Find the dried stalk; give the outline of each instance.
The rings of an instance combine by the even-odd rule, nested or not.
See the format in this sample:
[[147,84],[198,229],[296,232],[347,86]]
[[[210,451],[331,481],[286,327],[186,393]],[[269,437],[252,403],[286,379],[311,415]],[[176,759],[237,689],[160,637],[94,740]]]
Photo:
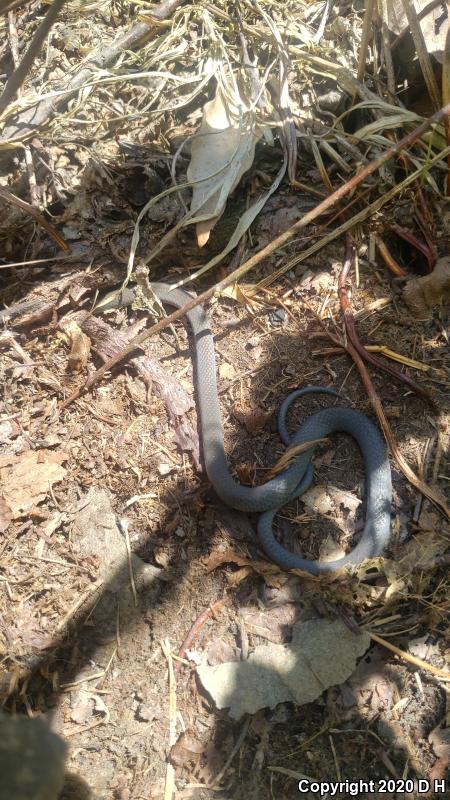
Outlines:
[[46,219],[46,218],[31,205],[25,201],[17,197],[7,190],[0,186],[0,198],[13,205],[18,207],[30,215],[40,225],[41,225],[54,240],[60,248],[61,248],[66,252],[70,252],[70,247],[62,238],[58,232]]
[[15,96],[24,82],[47,36],[66,0],[54,0],[38,28],[31,41],[28,48],[19,65],[12,73],[7,81],[0,99],[0,113],[4,111],[10,102]]
[[121,361],[149,338],[184,316],[189,311],[198,305],[209,301],[214,295],[218,295],[226,288],[241,279],[245,274],[291,239],[299,231],[311,223],[318,217],[332,208],[340,200],[352,192],[370,175],[398,154],[401,150],[409,147],[413,144],[434,124],[439,123],[450,114],[450,103],[431,117],[389,149],[381,156],[368,164],[356,175],[340,187],[311,211],[307,213],[292,226],[221,281],[188,302],[184,306],[156,323],[147,330],[133,339],[127,348],[109,360],[93,374],[61,404],[61,410],[65,409],[76,399],[87,391],[103,377],[106,372]]

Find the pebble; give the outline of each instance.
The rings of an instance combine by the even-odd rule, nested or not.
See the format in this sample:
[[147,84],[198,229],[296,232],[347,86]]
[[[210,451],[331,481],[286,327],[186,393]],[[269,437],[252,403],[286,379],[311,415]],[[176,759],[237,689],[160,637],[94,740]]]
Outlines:
[[286,316],[287,318],[286,312],[283,308],[279,308],[274,310],[269,311],[268,316],[268,320],[272,327],[279,327],[283,326],[286,321]]

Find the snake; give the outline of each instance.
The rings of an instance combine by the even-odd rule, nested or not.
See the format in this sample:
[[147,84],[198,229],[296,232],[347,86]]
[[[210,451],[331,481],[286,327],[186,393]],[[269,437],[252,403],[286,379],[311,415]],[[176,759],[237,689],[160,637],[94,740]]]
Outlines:
[[[233,478],[225,452],[216,374],[216,362],[214,341],[209,318],[205,308],[200,304],[185,314],[193,334],[195,378],[201,440],[207,476],[216,493],[225,504],[240,511],[260,514],[257,524],[257,534],[261,547],[270,559],[285,570],[299,569],[313,575],[359,565],[363,560],[381,555],[389,541],[391,513],[391,472],[386,446],[379,430],[370,419],[352,408],[337,406],[325,408],[308,417],[293,435],[289,434],[286,421],[289,408],[294,401],[305,394],[318,391],[333,395],[339,394],[331,388],[311,386],[300,388],[289,394],[281,405],[278,416],[278,429],[283,443],[288,447],[303,445],[305,449],[297,455],[285,470],[261,485],[252,487],[242,485]],[[366,475],[366,517],[363,531],[356,546],[344,557],[328,561],[303,558],[283,547],[277,540],[273,531],[274,517],[283,506],[303,493],[311,484],[313,479],[312,458],[318,441],[336,432],[346,432],[356,441],[362,454]],[[151,282],[151,289],[162,304],[181,309],[193,296],[189,292],[166,283]],[[135,290],[127,287],[102,304],[102,310],[131,305],[135,298]]]

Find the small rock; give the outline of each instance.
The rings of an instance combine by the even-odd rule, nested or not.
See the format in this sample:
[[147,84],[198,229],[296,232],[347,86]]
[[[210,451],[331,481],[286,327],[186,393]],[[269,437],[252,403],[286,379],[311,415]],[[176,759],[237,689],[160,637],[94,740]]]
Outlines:
[[286,321],[286,316],[287,318],[286,311],[282,308],[277,308],[279,309],[271,310],[268,314],[268,318],[269,322],[272,327],[280,327],[284,325]]

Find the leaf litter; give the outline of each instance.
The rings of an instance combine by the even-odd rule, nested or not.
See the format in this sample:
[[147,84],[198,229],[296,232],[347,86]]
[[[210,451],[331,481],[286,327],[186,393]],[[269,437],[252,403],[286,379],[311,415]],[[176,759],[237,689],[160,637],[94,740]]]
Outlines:
[[[147,260],[155,271],[161,268],[182,285],[209,273],[243,240],[243,247],[250,249],[258,218],[280,186],[283,194],[306,183],[308,189],[323,195],[331,192],[344,176],[349,176],[392,145],[393,138],[413,129],[429,113],[408,98],[395,99],[395,92],[385,93],[383,82],[372,81],[371,66],[376,61],[383,77],[383,57],[387,70],[390,50],[385,43],[381,63],[375,37],[367,47],[367,70],[361,77],[356,61],[362,39],[362,14],[331,4],[305,4],[294,9],[287,5],[245,2],[235,20],[229,9],[219,4],[204,9],[191,4],[177,8],[172,18],[156,25],[153,12],[144,9],[140,17],[153,33],[139,48],[133,49],[131,35],[124,49],[112,44],[111,50],[121,54],[115,67],[108,54],[90,53],[83,62],[85,71],[74,75],[72,67],[64,74],[57,61],[66,64],[64,49],[60,44],[68,36],[75,54],[85,57],[85,43],[80,47],[73,38],[79,20],[71,6],[63,34],[57,28],[44,73],[46,84],[37,93],[31,81],[2,117],[5,152],[16,138],[21,122],[26,123],[21,132],[26,143],[30,116],[48,126],[47,130],[34,127],[31,134],[38,134],[44,142],[30,145],[33,158],[37,153],[49,166],[46,203],[50,204],[63,201],[65,230],[73,241],[80,240],[101,262],[105,255],[122,256],[119,279],[105,283],[120,283],[124,278],[123,264],[128,263],[128,279],[136,259]],[[427,509],[410,525],[414,537],[402,545],[394,539],[395,557],[366,563],[352,577],[315,581],[303,576],[296,579],[296,603],[320,603],[323,614],[332,614],[336,608],[400,644],[415,636],[418,629],[429,626],[436,633],[442,630],[448,586],[440,571],[445,565],[447,536],[438,516]],[[315,273],[322,264],[311,262],[322,249],[326,255],[334,237],[351,229],[358,237],[363,230],[378,243],[388,236],[388,244],[396,252],[396,246],[383,225],[383,215],[403,213],[408,225],[412,217],[409,192],[412,184],[419,198],[419,182],[438,218],[442,207],[442,178],[446,167],[445,130],[442,124],[425,133],[408,157],[417,175],[396,183],[395,166],[386,165],[377,171],[377,181],[364,183],[361,193],[353,191],[348,209],[337,208],[339,229],[328,232],[334,226],[328,215],[307,231],[306,252],[303,243],[285,241],[272,251],[269,248],[263,270],[257,276],[258,286],[234,283],[234,295],[248,312],[251,302],[256,325],[264,320],[259,312],[268,295],[263,294],[275,279],[290,274],[282,289],[292,290],[299,264],[305,259]],[[120,173],[117,162],[135,146],[139,168],[148,167],[149,148],[139,151],[141,143],[155,142],[166,160],[172,161],[171,186],[164,189],[154,180],[152,197],[146,196],[137,217],[118,192],[113,203],[101,195],[114,192]],[[230,564],[225,574],[229,588],[245,592],[250,578],[279,593],[287,586],[288,578],[271,565],[255,561],[245,553],[220,552],[220,544],[209,556],[209,569]],[[442,268],[408,282],[403,293],[405,301],[411,295],[408,324],[423,313],[441,325],[445,339],[445,328],[439,315],[445,302],[448,282],[439,278]],[[252,416],[255,418],[254,430],[265,436],[270,420],[264,416],[266,390],[261,391],[258,403],[245,399],[245,386],[239,383],[241,362],[231,352],[222,366],[223,377],[229,382],[226,390],[235,400],[233,413],[251,432]],[[305,498],[309,513],[323,514],[328,521],[335,519],[351,534],[354,499],[349,490],[323,484]],[[55,558],[45,537],[54,539],[63,553],[68,514],[53,516],[38,529],[42,535],[32,556]],[[51,638],[39,636],[42,633],[39,614],[42,614],[42,627],[49,612],[53,624],[57,615],[39,597],[29,619],[24,615],[23,643],[47,646]],[[406,20],[413,19],[411,7],[419,11],[422,4],[409,2],[409,17],[405,17],[405,3],[381,3],[381,22],[405,40]],[[306,296],[334,323],[339,310],[333,305],[333,287],[304,286],[300,297],[297,286],[296,303]],[[61,362],[53,360],[48,369],[34,367],[27,372],[33,382],[36,372],[41,392],[61,392]],[[113,470],[98,468],[95,450],[87,457],[78,443],[77,458],[86,466],[83,480],[111,480],[118,490]],[[215,254],[209,251],[213,238],[227,217],[232,217],[235,194],[245,195],[245,208],[227,231]],[[36,495],[36,487],[31,489],[28,497],[19,497],[17,508],[50,501],[52,483],[61,495],[62,479],[49,481]],[[108,541],[102,550],[83,553],[82,562],[94,574],[109,566]],[[301,759],[306,758],[305,772],[320,771],[325,759],[330,759],[323,746],[308,745],[311,765],[300,744]],[[202,161],[202,140],[211,142],[223,133],[228,155],[218,151],[213,165],[206,164],[207,147]],[[434,54],[438,44],[430,33],[438,20],[439,7],[428,13],[428,29],[422,19],[420,25],[428,52]],[[13,254],[23,234],[15,221],[12,225],[5,219],[0,234]],[[128,456],[138,483],[133,487],[133,497],[144,497],[147,479],[141,462]],[[150,795],[144,777],[152,772],[145,762],[140,771],[133,767],[134,793]],[[211,779],[220,774],[224,765],[233,776],[232,764],[224,756],[233,757],[233,742],[226,741]],[[449,761],[438,734],[434,738],[437,760],[432,768],[441,775]],[[335,759],[351,760],[341,729],[333,745]],[[169,127],[181,129],[184,145],[168,155]],[[221,134],[201,129],[214,109],[222,121]],[[151,552],[161,554],[161,562],[170,563],[170,545],[157,541],[149,546]],[[180,249],[177,238],[196,225],[203,247],[200,252],[196,241],[185,239]],[[27,576],[23,571],[15,577],[14,568],[9,567],[9,591],[22,593],[21,584],[13,583]],[[113,458],[114,446],[106,441],[102,430],[99,444],[107,460]],[[250,650],[257,653],[260,629],[256,623],[250,632]],[[423,651],[419,648],[420,657],[440,663],[441,649]],[[132,721],[122,707],[121,725],[143,725],[147,715]],[[375,689],[379,696],[389,700],[392,684],[383,681]],[[185,772],[193,769],[198,779],[210,782],[206,767],[187,766]],[[190,742],[186,736],[186,761],[189,762],[189,751],[201,750],[194,733]],[[182,451],[194,442],[194,434],[179,435],[178,442]],[[326,363],[334,378],[348,379],[331,359]],[[77,725],[90,718],[82,703],[75,710]],[[184,400],[174,387],[168,389],[167,405]],[[188,503],[203,510],[204,497],[190,494]],[[162,426],[151,428],[155,447],[161,444]],[[408,346],[414,356],[421,333],[408,338]],[[374,297],[360,294],[364,299],[359,310],[363,316]],[[145,525],[155,535],[152,513],[146,508]],[[131,399],[142,412],[143,398],[135,388]],[[13,509],[6,503],[4,523],[11,526]],[[268,758],[262,733],[257,758]],[[181,563],[187,558],[184,541],[176,549]],[[87,586],[81,577],[72,591],[83,594]],[[389,17],[392,10],[403,18],[396,28]],[[175,493],[178,514],[186,514],[178,492]],[[70,610],[70,602],[55,607],[60,616]],[[126,223],[108,217],[109,211],[125,215]],[[85,342],[82,358],[74,361],[82,370],[86,368]],[[395,714],[402,714],[407,697],[400,697]],[[110,794],[115,790],[112,776],[103,780]],[[192,588],[184,596],[184,611],[192,602]],[[414,440],[408,454],[414,464],[420,455],[414,450]],[[367,264],[373,264],[372,255],[363,263],[363,281],[367,279]],[[283,391],[289,371],[283,365],[283,381],[276,393]],[[197,590],[200,606],[207,602],[207,592]],[[67,431],[60,430],[56,448],[66,441]],[[76,414],[72,419],[78,432],[75,438],[78,441],[82,430]],[[1,425],[9,425],[9,415],[15,413],[9,404],[4,412],[7,418]],[[100,23],[104,24],[100,6],[92,8]],[[14,433],[13,427],[5,430],[5,447]],[[243,537],[249,550],[256,548],[245,531]],[[35,564],[31,567],[36,586],[41,586]],[[414,751],[408,752],[409,764],[418,765]],[[83,517],[75,539],[83,541]],[[120,691],[120,677],[115,673],[116,694],[126,695]],[[398,332],[391,333],[391,346],[399,344]],[[428,328],[427,333],[436,348],[437,335]],[[170,509],[174,504],[174,495],[165,497],[165,503]],[[32,440],[43,420],[30,427]],[[403,491],[400,501],[408,512],[408,498]],[[83,187],[80,165],[88,165],[84,177],[87,180]],[[190,190],[196,199],[186,214]],[[383,332],[384,310],[376,308]],[[134,444],[133,431],[124,424],[130,442]],[[74,139],[73,149],[64,150],[67,139]],[[186,464],[182,467],[183,489],[186,489]],[[239,27],[247,44],[245,48],[236,33]],[[169,376],[162,374],[161,385],[169,386]],[[342,108],[347,98],[354,98],[352,107]],[[19,514],[17,524],[27,525],[29,521]],[[200,523],[200,530],[208,531],[209,520]],[[246,772],[257,775],[256,761]],[[420,217],[425,241],[429,232]],[[6,295],[8,301],[14,299],[14,287]],[[92,424],[100,405],[92,407]],[[158,167],[167,187],[167,172]],[[20,381],[25,375],[15,372],[13,379]],[[421,57],[419,65],[426,71],[426,60]],[[292,187],[283,182],[286,170]],[[33,343],[35,357],[43,352]],[[235,379],[241,392],[233,395]],[[9,675],[11,687],[15,681],[13,669]],[[379,764],[392,764],[386,755]],[[101,525],[93,528],[101,539]],[[62,291],[63,305],[70,292]],[[446,26],[439,21],[441,38]],[[358,250],[364,262],[364,244]],[[184,419],[190,404],[178,416]],[[138,707],[150,707],[137,698]],[[183,526],[194,535],[185,518]],[[277,784],[280,795],[287,787]],[[249,76],[259,76],[256,86]],[[180,626],[178,617],[175,631],[177,638]],[[392,51],[400,50],[396,39]],[[305,707],[301,712],[309,725]],[[105,519],[106,504],[99,520]],[[204,715],[201,723],[209,730]],[[96,739],[87,739],[89,748]],[[363,328],[370,339],[370,328]],[[173,463],[164,474],[171,474]],[[143,439],[139,451],[144,455]],[[117,546],[125,543],[116,537]],[[394,252],[401,262],[402,253]],[[432,257],[425,260],[433,267]],[[118,9],[110,9],[113,18]],[[437,719],[439,707],[433,707]],[[316,726],[309,732],[316,736]],[[269,394],[271,405],[276,398]]]

